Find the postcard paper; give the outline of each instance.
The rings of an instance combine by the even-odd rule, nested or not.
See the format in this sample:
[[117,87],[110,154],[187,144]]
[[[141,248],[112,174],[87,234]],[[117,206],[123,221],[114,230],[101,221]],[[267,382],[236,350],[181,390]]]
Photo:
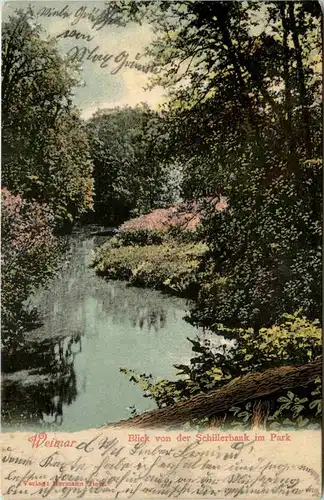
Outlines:
[[145,1],[6,1],[2,2],[2,146],[1,497],[5,500],[36,498],[63,499],[220,498],[309,499],[321,497],[322,335],[321,331],[322,213],[322,14],[319,2]]

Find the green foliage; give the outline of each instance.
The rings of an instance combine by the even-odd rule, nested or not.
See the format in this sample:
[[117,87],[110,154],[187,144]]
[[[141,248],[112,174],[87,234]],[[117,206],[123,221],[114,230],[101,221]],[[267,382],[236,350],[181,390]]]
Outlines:
[[[153,81],[167,88],[170,99],[164,110],[170,132],[169,151],[184,166],[182,188],[184,196],[189,199],[218,194],[227,198],[229,204],[221,212],[210,206],[202,222],[202,236],[209,249],[201,256],[197,279],[200,287],[198,299],[191,313],[190,321],[215,332],[236,336],[236,345],[216,352],[208,342],[192,341],[195,355],[189,366],[178,366],[185,378],[174,382],[164,381],[155,382],[151,377],[140,377],[146,391],[161,406],[219,386],[246,372],[283,364],[306,363],[320,355],[321,336],[319,326],[313,320],[321,318],[322,244],[322,182],[321,9],[317,2],[161,2],[126,2],[131,17],[139,22],[144,18],[154,26],[155,38],[147,52],[162,69]],[[281,425],[287,419],[299,428],[307,424],[306,408],[314,415],[318,397],[296,390],[287,407],[277,414]],[[245,425],[250,419],[250,406],[235,410]],[[308,321],[293,314],[301,308]],[[275,411],[288,402],[277,400]],[[284,313],[289,313],[282,324],[278,325]]]
[[[220,326],[218,333],[235,338],[234,346],[226,344],[218,348],[213,346],[212,338],[207,340],[194,340],[188,339],[192,344],[192,350],[194,354],[189,365],[175,365],[181,378],[174,381],[164,380],[157,380],[151,375],[139,375],[130,370],[122,369],[123,373],[130,376],[130,381],[140,384],[146,396],[154,399],[158,407],[170,405],[187,399],[200,393],[216,389],[247,373],[262,371],[271,367],[294,364],[300,365],[313,361],[321,356],[321,330],[317,321],[312,322],[301,316],[299,311],[292,315],[284,315],[282,323],[267,329],[263,328],[259,330],[230,329]],[[298,420],[301,415],[302,410],[307,410],[308,418],[310,413],[314,420],[319,420],[320,407],[320,389],[317,383],[316,387],[302,390],[300,397],[298,394],[286,401],[284,394],[272,402],[272,412],[268,422],[275,428],[276,422],[282,424],[289,417],[293,425],[302,425],[302,420]],[[229,425],[249,426],[251,414],[251,405],[248,401],[244,407],[232,407],[226,418]],[[301,406],[306,403],[305,396],[308,403],[307,408]]]
[[[253,178],[251,174],[249,185],[239,184],[231,189],[230,204],[229,209],[222,213],[210,212],[204,223],[205,237],[209,247],[209,251],[201,262],[199,279],[201,283],[199,299],[192,313],[192,321],[212,329],[220,322],[232,326],[268,326],[276,322],[285,311],[291,312],[301,307],[309,318],[321,318],[321,312],[321,204],[321,161],[313,161],[301,165],[301,176],[294,174],[288,179],[284,174],[261,191],[253,183]],[[264,180],[264,175],[259,170],[259,178]]]
[[[295,426],[298,428],[303,428],[309,423],[309,418],[305,418],[300,414],[309,408],[311,410],[315,410],[315,416],[317,416],[321,413],[321,404],[318,398],[313,400],[310,403],[308,397],[301,398],[289,390],[286,395],[278,398],[277,402],[282,404],[269,419],[274,421],[270,424],[270,428],[276,428],[278,424],[278,420],[282,420],[283,424],[290,426]],[[315,390],[311,392],[311,396],[317,395],[320,389],[320,385],[317,381]],[[290,418],[284,418],[285,413],[289,414]],[[320,410],[318,410],[319,406]]]
[[[251,424],[252,410],[252,403],[248,401],[243,407],[235,406],[229,409],[229,413],[232,414],[233,419],[230,424],[232,428],[237,429],[247,429],[249,428]],[[223,425],[225,424],[225,420],[224,419]]]
[[170,102],[167,115],[174,145],[173,153],[184,165],[183,192],[188,198],[218,193],[229,199],[229,207],[220,213],[211,209],[203,224],[209,251],[202,259],[199,279],[201,290],[191,318],[194,323],[211,329],[218,321],[233,326],[269,326],[277,321],[285,311],[292,312],[301,307],[309,318],[321,318],[321,216],[322,212],[321,135],[321,14],[319,5],[312,2],[269,2],[265,4],[245,2],[160,2],[139,3],[134,17],[144,16],[154,25],[157,36],[148,51],[162,69],[155,81],[169,89]]
[[133,108],[128,107],[103,110],[98,112],[88,121],[87,128],[89,134],[91,149],[91,154],[94,164],[94,174],[96,194],[95,203],[96,214],[111,223],[121,222],[131,215],[135,216],[160,206],[167,206],[178,200],[179,180],[176,174],[179,170],[173,165],[169,165],[164,154],[165,129],[163,121],[160,115],[144,105]]
[[198,231],[184,230],[178,226],[172,225],[167,230],[149,229],[141,229],[126,231],[122,231],[116,236],[110,239],[105,245],[115,248],[132,245],[135,246],[157,245],[167,243],[174,246],[177,243],[199,243],[201,239],[199,235]]
[[[287,391],[275,399],[272,398],[271,405],[272,406],[270,414],[266,418],[266,425],[268,430],[283,430],[284,428],[297,430],[305,428],[310,429],[320,429],[321,425],[322,399],[321,401],[321,381],[318,377],[312,387],[301,392],[300,388],[297,392]],[[243,406],[236,406],[231,408],[222,423],[223,427],[229,426],[237,429],[248,428],[251,426],[253,405],[250,401]]]
[[91,176],[92,166],[90,161],[87,137],[78,112],[72,104],[73,89],[78,83],[78,75],[75,67],[69,63],[59,54],[55,40],[45,38],[40,27],[36,25],[31,12],[18,10],[3,26],[2,33],[2,152],[3,156],[2,173],[2,182],[12,193],[21,195],[27,199],[47,204],[55,215],[56,223],[61,224],[91,210],[93,189]]
[[167,238],[168,238],[184,243],[190,243],[197,242],[197,243],[201,242],[202,238],[202,236],[201,229],[199,225],[198,226],[195,230],[191,230],[185,229],[180,225],[171,225],[167,230]]
[[118,241],[121,247],[122,246],[136,245],[140,246],[153,245],[157,245],[162,244],[165,238],[165,231],[160,230],[144,229],[138,229],[133,231],[125,231],[120,233],[118,237]]
[[207,250],[205,244],[179,244],[176,242],[158,245],[152,244],[144,246],[135,246],[132,244],[125,246],[118,246],[119,242],[118,238],[114,238],[102,246],[96,253],[93,264],[97,272],[102,275],[115,279],[124,279],[129,281],[132,285],[149,287],[163,290],[178,295],[192,296],[196,290],[195,272],[198,264],[198,257]]

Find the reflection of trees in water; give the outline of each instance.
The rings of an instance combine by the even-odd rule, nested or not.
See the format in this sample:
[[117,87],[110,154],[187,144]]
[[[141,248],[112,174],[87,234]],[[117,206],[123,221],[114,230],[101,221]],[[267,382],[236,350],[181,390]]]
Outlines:
[[82,342],[80,332],[68,337],[37,343],[30,343],[9,357],[3,356],[2,363],[2,369],[4,373],[2,381],[2,418],[4,423],[19,423],[26,424],[39,422],[61,424],[63,420],[63,404],[69,405],[77,398],[77,391],[76,376],[74,368],[74,360],[76,355],[82,351]]
[[42,323],[37,309],[32,307],[25,307],[22,305],[18,307],[13,307],[10,311],[6,310],[6,316],[5,320],[1,316],[1,352],[6,354],[8,356],[16,351],[17,349],[25,344],[24,338],[26,334],[39,327],[43,324]]
[[[82,348],[81,337],[79,333],[71,335],[71,332],[83,332],[90,336],[112,324],[115,331],[139,328],[148,333],[152,331],[158,332],[183,315],[183,300],[164,296],[160,293],[153,290],[136,289],[123,282],[108,281],[95,275],[94,270],[89,267],[91,262],[91,252],[95,247],[95,239],[80,235],[69,237],[69,248],[66,262],[63,266],[57,279],[52,280],[49,288],[44,290],[31,302],[31,306],[37,309],[43,325],[34,332],[29,332],[25,338],[43,339],[50,337],[53,339],[41,342],[24,342],[2,354],[2,369],[5,373],[2,383],[2,410],[4,423],[17,422],[23,426],[41,421],[44,425],[59,424],[63,421],[63,406],[72,404],[77,396],[77,383],[74,362],[75,357]],[[30,324],[24,331],[31,330]]]
[[105,294],[97,294],[96,298],[97,318],[103,322],[108,316],[114,324],[118,325],[123,324],[132,328],[140,327],[140,329],[153,330],[157,332],[166,327],[169,321],[176,319],[177,316],[175,307],[170,307],[170,303],[173,299],[169,297],[167,302],[161,294],[157,292],[129,287],[127,284],[119,282],[105,282]]
[[[68,325],[84,330],[90,328],[96,331],[96,323],[101,324],[109,320],[116,324],[123,324],[132,328],[138,327],[142,329],[153,330],[157,332],[166,327],[168,321],[176,319],[176,307],[170,308],[170,300],[175,306],[180,305],[179,299],[168,297],[166,301],[161,293],[153,290],[145,290],[128,286],[125,282],[111,281],[96,276],[94,270],[90,268],[91,254],[96,246],[94,237],[85,239],[81,234],[71,237],[69,250],[70,260],[60,277],[49,290],[44,291],[37,305],[42,311],[46,324],[46,329],[59,332],[66,331]],[[183,309],[183,299],[179,310]],[[101,243],[106,239],[102,238]]]
[[167,319],[166,310],[160,306],[160,308],[156,307],[155,309],[148,307],[137,307],[132,311],[133,313],[131,318],[133,327],[139,326],[142,330],[144,327],[151,331],[152,327],[157,332],[165,327]]

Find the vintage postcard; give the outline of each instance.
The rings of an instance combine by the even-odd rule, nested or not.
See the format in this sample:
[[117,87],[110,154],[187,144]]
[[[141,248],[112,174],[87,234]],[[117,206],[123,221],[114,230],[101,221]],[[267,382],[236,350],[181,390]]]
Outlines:
[[4,1],[1,6],[2,46],[2,242],[1,361],[1,499],[6,500],[51,499],[235,499],[317,499],[322,495],[322,136],[322,51],[323,23],[321,5],[316,1],[95,1]]

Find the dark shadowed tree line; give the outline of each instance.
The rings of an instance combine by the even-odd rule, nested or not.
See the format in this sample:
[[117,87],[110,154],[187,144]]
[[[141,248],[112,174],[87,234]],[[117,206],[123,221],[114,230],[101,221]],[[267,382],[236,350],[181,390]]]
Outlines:
[[132,216],[136,216],[159,207],[169,206],[179,199],[180,192],[181,168],[166,156],[166,148],[170,135],[166,128],[165,121],[161,115],[144,104],[134,108],[128,107],[103,110],[97,112],[87,123],[91,155],[94,167],[95,196],[94,200],[95,218],[111,224],[120,223]]
[[321,238],[322,168],[321,25],[321,12],[318,2],[269,2],[265,4],[250,2],[164,2],[132,3],[132,15],[138,18],[142,16],[152,22],[158,35],[148,52],[164,70],[156,77],[156,82],[166,86],[171,96],[168,118],[173,129],[174,155],[177,150],[184,165],[184,189],[188,197],[219,193],[229,198],[228,210],[221,212],[211,209],[204,222],[205,236],[209,251],[202,261],[200,271],[201,291],[192,318],[196,323],[215,329],[218,322],[233,326],[269,326],[284,313],[303,308],[303,312],[313,318],[319,318],[321,305]]
[[46,38],[41,28],[35,22],[31,11],[18,11],[2,26],[2,225],[2,343],[9,348],[22,339],[25,330],[31,328],[37,317],[35,311],[27,311],[24,307],[25,300],[41,285],[45,284],[56,268],[61,248],[53,232],[65,227],[91,209],[93,192],[92,168],[86,132],[78,111],[73,104],[73,90],[79,81],[76,69],[61,57],[54,40]]
[[[226,197],[228,205],[221,213],[209,205],[202,224],[203,236],[209,250],[202,256],[197,273],[199,293],[188,319],[193,323],[209,330],[236,338],[239,343],[235,349],[240,369],[248,362],[247,371],[258,370],[250,361],[258,350],[256,345],[272,345],[269,360],[278,359],[278,364],[302,364],[302,351],[310,341],[308,355],[317,357],[321,355],[311,340],[313,328],[308,321],[321,319],[322,221],[322,106],[321,84],[322,38],[321,11],[319,2],[210,2],[195,1],[173,2],[127,2],[130,17],[140,22],[144,19],[154,25],[155,39],[147,52],[162,69],[154,81],[168,88],[170,99],[166,106],[168,126],[172,133],[167,153],[183,165],[183,194],[187,199],[216,194]],[[163,406],[212,389],[218,382],[223,383],[234,375],[232,363],[226,376],[220,365],[227,361],[226,352],[217,354],[210,346],[198,341],[193,346],[193,357],[189,365],[181,365],[182,380],[176,382],[164,381],[155,384],[150,377],[132,375],[132,381],[143,383],[147,394]],[[288,396],[285,409],[303,400],[294,414],[295,424],[303,426],[309,422],[300,416],[311,390],[294,402],[294,394]],[[287,335],[293,338],[287,359],[281,352],[287,341]],[[282,335],[273,337],[271,326],[276,325]],[[292,315],[288,326],[283,318],[284,313]],[[317,403],[311,401],[311,409],[317,408]],[[253,347],[248,342],[259,339]],[[249,412],[239,408],[242,415]],[[266,364],[257,367],[262,370]]]

